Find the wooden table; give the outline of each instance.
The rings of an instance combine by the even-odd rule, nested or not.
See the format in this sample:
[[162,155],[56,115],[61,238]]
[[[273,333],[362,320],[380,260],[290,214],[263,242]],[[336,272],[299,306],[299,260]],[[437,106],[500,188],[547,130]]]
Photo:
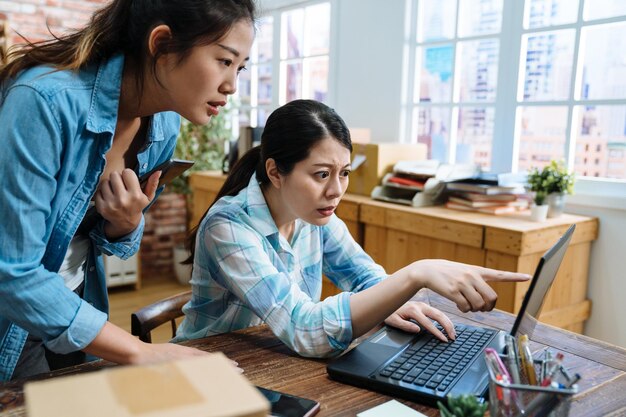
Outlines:
[[[350,416],[390,400],[389,396],[339,383],[329,379],[325,369],[326,361],[302,358],[294,354],[279,341],[265,325],[190,342],[186,345],[209,351],[222,351],[229,357],[238,361],[248,379],[254,384],[287,393],[318,400],[322,407],[319,416]],[[537,350],[549,346],[565,353],[564,365],[572,372],[579,372],[583,377],[579,384],[579,393],[574,397],[569,417],[616,416],[626,416],[626,350],[582,335],[545,325],[539,324],[533,336],[532,349]],[[432,293],[421,292],[418,297],[447,312],[453,321],[488,326],[508,331],[512,325],[514,316],[505,312],[476,313],[460,314],[451,303]],[[0,417],[24,417],[23,380],[0,385]],[[46,375],[45,377],[88,371],[112,365],[104,362],[97,362]],[[439,416],[439,410],[405,400],[399,401],[429,416]]]

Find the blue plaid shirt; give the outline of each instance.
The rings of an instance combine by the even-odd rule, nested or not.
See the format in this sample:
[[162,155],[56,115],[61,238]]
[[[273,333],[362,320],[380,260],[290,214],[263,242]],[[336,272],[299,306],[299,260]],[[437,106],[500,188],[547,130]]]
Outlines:
[[[342,221],[334,215],[326,226],[314,226],[298,219],[291,244],[279,233],[254,174],[248,186],[236,196],[221,198],[211,209],[200,225],[196,241],[196,252],[191,283],[193,290],[192,300],[183,308],[186,316],[177,333],[176,341],[205,337],[260,324],[266,322],[278,338],[300,355],[314,357],[330,356],[347,348],[353,338],[349,298],[351,293],[363,290],[379,282],[386,277],[385,271],[371,259],[353,239]],[[323,273],[344,292],[320,301]]]

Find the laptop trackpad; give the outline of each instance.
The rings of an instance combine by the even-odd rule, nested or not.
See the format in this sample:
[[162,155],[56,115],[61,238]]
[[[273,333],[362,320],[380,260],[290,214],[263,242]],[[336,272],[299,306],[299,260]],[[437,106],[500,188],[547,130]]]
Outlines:
[[399,348],[404,346],[412,340],[415,336],[415,334],[411,334],[404,332],[391,328],[386,328],[381,332],[370,340],[369,339],[369,343],[371,343],[388,346],[396,348]]

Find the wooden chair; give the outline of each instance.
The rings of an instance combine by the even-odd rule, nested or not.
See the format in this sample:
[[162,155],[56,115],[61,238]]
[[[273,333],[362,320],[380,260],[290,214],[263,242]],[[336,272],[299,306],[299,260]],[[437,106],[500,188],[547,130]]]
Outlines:
[[175,336],[177,326],[176,325],[175,319],[183,315],[182,308],[191,298],[191,291],[186,291],[161,300],[142,308],[131,314],[131,333],[144,342],[151,343],[151,331],[157,327],[169,321],[171,322],[172,330],[172,337]]

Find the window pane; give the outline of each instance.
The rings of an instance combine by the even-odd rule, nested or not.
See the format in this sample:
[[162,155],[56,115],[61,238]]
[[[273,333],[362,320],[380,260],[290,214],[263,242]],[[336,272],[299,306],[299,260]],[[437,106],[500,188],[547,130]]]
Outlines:
[[451,39],[455,37],[456,9],[456,0],[420,0],[419,4],[417,28],[417,32],[418,41],[422,42],[427,41],[432,41],[444,39]]
[[327,97],[328,85],[328,57],[320,57],[318,58],[312,58],[306,59],[304,64],[305,74],[305,78],[304,80],[306,92],[305,98],[313,99],[318,101],[325,102]]
[[443,45],[445,46],[427,47],[421,47],[417,48],[416,55],[421,62],[421,71],[415,74],[420,78],[415,82],[416,88],[414,102],[451,102],[453,58],[454,49],[453,45]]
[[305,56],[328,54],[329,50],[330,24],[330,3],[323,3],[313,6],[307,7],[305,14],[306,33],[305,38]]
[[412,136],[417,138],[417,143],[423,143],[427,145],[428,159],[435,159],[443,162],[447,162],[450,126],[450,109],[441,107],[419,107],[414,109],[413,114],[413,126],[417,127],[416,131]]
[[257,34],[255,39],[257,46],[258,55],[256,58],[257,63],[271,61],[273,54],[273,17],[264,17],[259,20]]
[[583,29],[581,36],[581,52],[583,56],[583,72],[581,94],[583,99],[626,99],[626,23],[617,23],[619,24],[599,25]]
[[489,170],[491,165],[491,159],[494,121],[495,111],[493,107],[484,107],[480,108],[461,108],[459,113],[456,154],[456,163],[474,163],[478,164],[485,170]]
[[623,0],[585,0],[583,15],[584,19],[587,20],[615,17],[617,16],[626,15],[626,2]]
[[259,107],[257,113],[257,126],[261,127],[265,126],[267,119],[271,113],[271,110],[266,108]]
[[250,66],[247,71],[241,71],[239,74],[237,84],[237,94],[239,98],[241,104],[245,105],[251,103],[251,97],[252,93],[251,88],[252,88],[251,81],[253,74],[256,70],[256,66]]
[[238,122],[239,126],[251,126],[251,109],[247,109],[243,108],[245,109],[239,109],[238,112]]
[[258,104],[271,104],[272,96],[272,68],[271,64],[258,65]]
[[622,179],[626,179],[626,105],[608,106],[591,106],[587,107],[579,106],[575,109],[578,116],[576,134],[576,157],[574,170],[577,174],[592,177],[604,177]]
[[281,63],[281,71],[282,87],[280,103],[281,105],[296,99],[302,98],[302,62],[296,62],[294,63]]
[[466,101],[483,101],[494,102],[496,94],[499,45],[499,41],[495,39],[485,39],[480,41],[459,42],[459,48],[458,61],[456,65],[460,73],[459,99],[461,102]]
[[579,4],[579,0],[526,0],[524,20],[524,28],[531,29],[557,25],[563,24],[567,24],[576,22],[577,18]]
[[291,11],[282,13],[281,56],[282,59],[303,57],[303,44],[304,12],[303,8]]
[[460,0],[459,21],[459,37],[463,37],[499,33],[501,29],[503,0]]
[[522,47],[526,52],[526,59],[522,63],[525,67],[523,100],[527,101],[540,100],[564,100],[569,98],[570,85],[572,73],[575,35],[575,31],[571,29],[559,31],[527,35],[522,38]]
[[534,106],[532,107],[520,107],[519,112],[520,121],[519,128],[520,135],[519,148],[519,170],[527,170],[533,167],[541,168],[552,160],[565,160],[565,146],[568,112],[568,108],[564,106]]

